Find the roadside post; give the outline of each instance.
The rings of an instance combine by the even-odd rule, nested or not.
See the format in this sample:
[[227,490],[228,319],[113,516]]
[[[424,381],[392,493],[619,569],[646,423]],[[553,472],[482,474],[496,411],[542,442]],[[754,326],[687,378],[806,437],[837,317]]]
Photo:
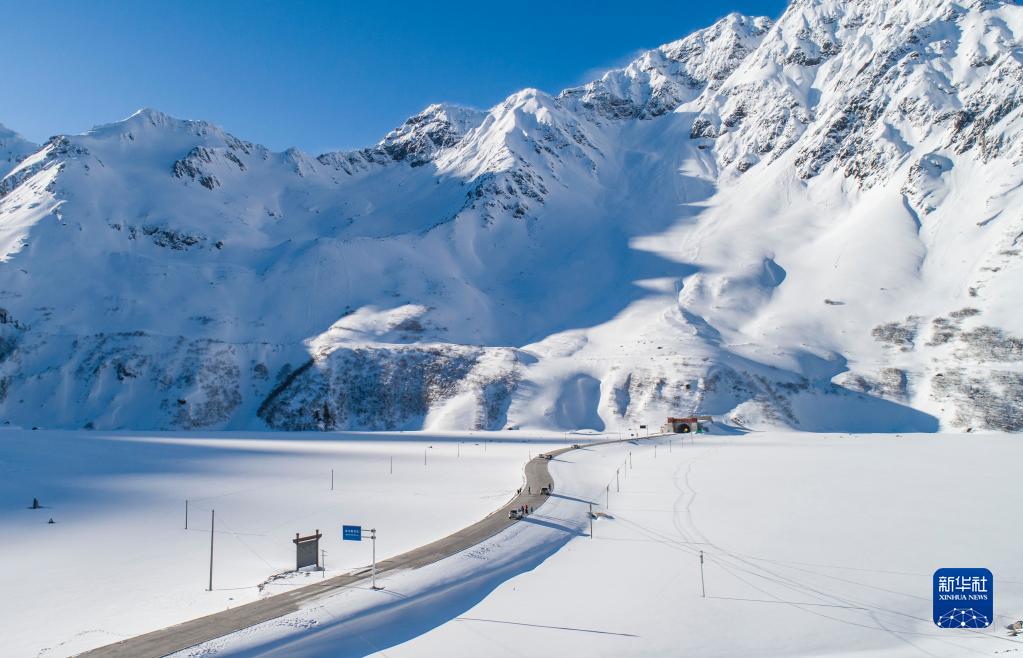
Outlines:
[[372,582],[371,589],[378,590],[383,588],[376,586],[376,561],[375,552],[376,532],[376,528],[369,529],[371,533],[372,547]]
[[594,516],[593,511],[593,503],[589,503],[589,519],[590,531],[589,535],[591,540],[593,537],[593,520]]
[[207,591],[212,592],[213,564],[214,544],[215,511],[211,510],[210,548],[209,582]]
[[[350,525],[342,525],[342,541],[362,541],[362,526]],[[372,542],[372,557],[371,578],[372,582],[371,589],[379,590],[384,588],[376,586],[376,553],[375,549],[376,535],[376,529],[372,528],[368,530],[371,533],[370,538]]]
[[704,575],[704,553],[702,549],[699,555],[700,563],[701,581],[701,585],[702,597],[705,598],[706,597]]

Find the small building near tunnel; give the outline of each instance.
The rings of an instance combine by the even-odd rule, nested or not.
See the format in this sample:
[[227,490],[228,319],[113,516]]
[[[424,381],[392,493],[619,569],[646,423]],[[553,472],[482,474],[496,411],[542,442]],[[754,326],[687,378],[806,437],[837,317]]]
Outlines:
[[711,416],[691,416],[689,417],[668,417],[665,424],[661,428],[662,433],[702,433],[705,429],[705,424],[711,421]]

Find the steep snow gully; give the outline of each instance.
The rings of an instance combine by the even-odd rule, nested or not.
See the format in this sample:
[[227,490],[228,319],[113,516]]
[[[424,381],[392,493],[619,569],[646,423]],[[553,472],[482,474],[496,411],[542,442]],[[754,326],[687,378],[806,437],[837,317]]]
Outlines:
[[204,121],[175,119],[151,108],[79,135],[59,135],[37,146],[0,127],[0,421],[23,427],[138,429],[426,430],[624,428],[676,413],[719,414],[747,427],[832,431],[1023,430],[1023,316],[1016,301],[1023,262],[1023,7],[1007,0],[794,0],[778,20],[730,14],[711,26],[649,52],[585,85],[552,94],[526,88],[486,111],[434,104],[366,149],[313,156],[294,149],[276,153]]

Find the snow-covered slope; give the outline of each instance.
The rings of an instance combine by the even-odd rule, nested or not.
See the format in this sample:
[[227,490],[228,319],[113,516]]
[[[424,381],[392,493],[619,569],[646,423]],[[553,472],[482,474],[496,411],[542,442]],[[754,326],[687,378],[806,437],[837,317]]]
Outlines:
[[486,111],[434,104],[368,149],[311,156],[296,150],[276,153],[200,121],[180,121],[150,109],[82,135],[60,135],[26,157],[14,156],[0,183],[0,417],[15,424],[107,428],[614,428],[657,423],[665,413],[713,412],[747,425],[823,430],[1023,428],[1023,317],[1018,308],[1021,251],[1023,8],[1005,0],[795,0],[778,22],[732,14],[705,30],[655,50],[589,84],[554,96],[529,88]]
[[4,176],[27,156],[38,150],[39,146],[23,138],[18,134],[0,124],[0,177]]

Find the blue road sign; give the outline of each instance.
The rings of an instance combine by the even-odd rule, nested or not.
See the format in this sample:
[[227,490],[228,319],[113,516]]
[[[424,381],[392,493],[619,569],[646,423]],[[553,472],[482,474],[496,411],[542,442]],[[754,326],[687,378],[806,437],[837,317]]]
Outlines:
[[933,576],[933,622],[941,628],[985,628],[993,622],[993,575],[989,570],[981,568],[964,569],[960,568],[945,568],[936,570]]
[[342,539],[344,540],[361,541],[362,530],[361,526],[349,525],[342,525]]

